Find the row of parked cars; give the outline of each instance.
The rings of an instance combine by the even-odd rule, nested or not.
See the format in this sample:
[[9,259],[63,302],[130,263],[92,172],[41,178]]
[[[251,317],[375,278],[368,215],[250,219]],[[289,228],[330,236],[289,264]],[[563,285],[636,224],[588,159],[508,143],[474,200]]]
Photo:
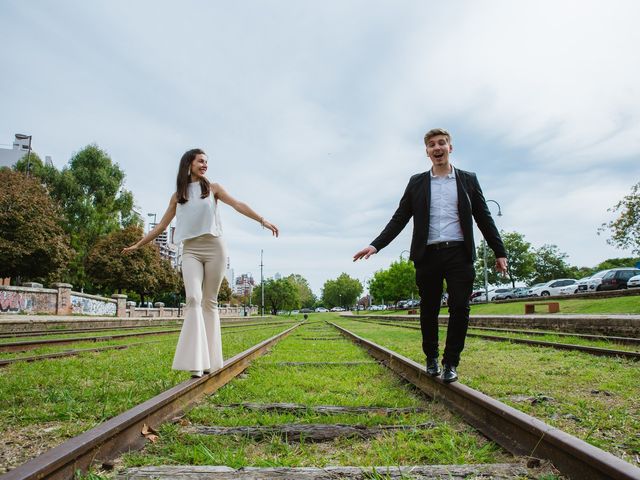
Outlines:
[[[579,280],[573,279],[557,279],[542,283],[535,284],[530,287],[506,288],[498,288],[489,290],[489,301],[531,297],[541,297],[559,295],[569,295],[580,293],[640,287],[640,269],[631,267],[623,267],[599,271],[592,275]],[[472,293],[471,302],[487,302],[484,290]]]

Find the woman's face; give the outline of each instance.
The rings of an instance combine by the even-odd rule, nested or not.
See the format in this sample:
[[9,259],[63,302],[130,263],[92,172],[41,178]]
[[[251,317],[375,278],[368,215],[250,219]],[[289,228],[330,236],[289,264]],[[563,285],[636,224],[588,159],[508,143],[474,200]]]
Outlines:
[[207,156],[204,154],[197,154],[192,162],[190,167],[191,175],[192,180],[196,181],[203,177],[207,170]]

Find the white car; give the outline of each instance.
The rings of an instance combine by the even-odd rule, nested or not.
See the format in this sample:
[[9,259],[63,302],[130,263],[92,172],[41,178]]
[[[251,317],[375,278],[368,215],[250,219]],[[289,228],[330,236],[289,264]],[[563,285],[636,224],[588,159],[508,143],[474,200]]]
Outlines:
[[577,280],[573,279],[555,279],[557,280],[552,280],[542,284],[543,285],[532,287],[529,291],[529,296],[550,296],[559,295],[561,288],[577,284]]
[[329,310],[332,312],[341,312],[345,311],[345,309],[341,307],[337,306],[334,307]]
[[630,278],[627,283],[627,288],[636,288],[640,287],[640,275],[637,275]]
[[610,269],[599,271],[589,277],[582,279],[578,283],[578,293],[584,293],[598,291],[603,278],[610,270]]
[[558,294],[561,295],[572,295],[578,293],[578,284],[576,283],[577,284],[573,284],[565,286],[560,288]]
[[315,310],[315,312],[320,313],[324,313],[329,312],[329,310],[323,307],[317,307]]
[[[487,302],[486,298],[485,291],[482,291],[470,301],[473,303],[483,303]],[[497,289],[493,288],[488,290],[488,294],[489,302],[493,300],[496,294],[496,290]]]

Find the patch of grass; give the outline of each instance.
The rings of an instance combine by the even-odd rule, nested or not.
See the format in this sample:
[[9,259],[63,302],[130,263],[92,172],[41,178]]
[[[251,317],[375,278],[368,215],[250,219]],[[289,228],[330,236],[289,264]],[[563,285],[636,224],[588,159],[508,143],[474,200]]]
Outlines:
[[[176,425],[166,425],[161,428],[160,441],[146,447],[144,452],[127,455],[124,459],[126,466],[160,464],[195,464],[226,465],[237,468],[249,465],[259,467],[288,466],[362,465],[366,466],[435,463],[489,463],[509,458],[494,444],[478,434],[439,404],[427,401],[421,394],[380,365],[310,365],[282,366],[279,362],[346,362],[371,360],[364,351],[347,340],[305,340],[309,338],[336,337],[337,330],[321,324],[310,324],[302,327],[276,346],[271,354],[256,361],[244,375],[228,384],[188,413],[187,418],[192,424],[229,426],[252,425],[279,425],[289,423],[363,424],[368,426],[400,424],[409,426],[433,421],[435,427],[388,432],[368,440],[344,438],[325,443],[288,443],[278,436],[261,441],[254,441],[244,437],[198,435],[184,432]],[[296,403],[309,406],[320,405],[408,407],[425,407],[425,412],[390,415],[370,414],[319,414],[310,410],[284,413],[247,410],[241,407],[219,408],[213,407],[244,402],[267,403]]]
[[[638,466],[639,439],[637,433],[640,429],[640,370],[636,361],[625,359],[594,356],[590,354],[491,341],[468,337],[458,370],[462,382],[467,385],[610,452]],[[355,333],[419,362],[425,360],[421,348],[421,335],[419,331],[360,322],[338,318],[337,323]],[[535,402],[522,400],[527,397],[545,400]],[[445,337],[441,329],[441,349]]]

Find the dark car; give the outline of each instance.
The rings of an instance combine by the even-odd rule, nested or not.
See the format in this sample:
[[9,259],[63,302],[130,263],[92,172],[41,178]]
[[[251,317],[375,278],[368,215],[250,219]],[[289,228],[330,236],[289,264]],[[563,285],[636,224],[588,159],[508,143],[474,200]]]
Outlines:
[[300,310],[300,313],[314,313],[314,310],[309,308],[304,308]]
[[627,282],[632,277],[640,274],[640,269],[629,268],[627,269],[618,269],[610,271],[602,278],[602,282],[600,285],[600,290],[610,290],[623,289],[627,288]]

